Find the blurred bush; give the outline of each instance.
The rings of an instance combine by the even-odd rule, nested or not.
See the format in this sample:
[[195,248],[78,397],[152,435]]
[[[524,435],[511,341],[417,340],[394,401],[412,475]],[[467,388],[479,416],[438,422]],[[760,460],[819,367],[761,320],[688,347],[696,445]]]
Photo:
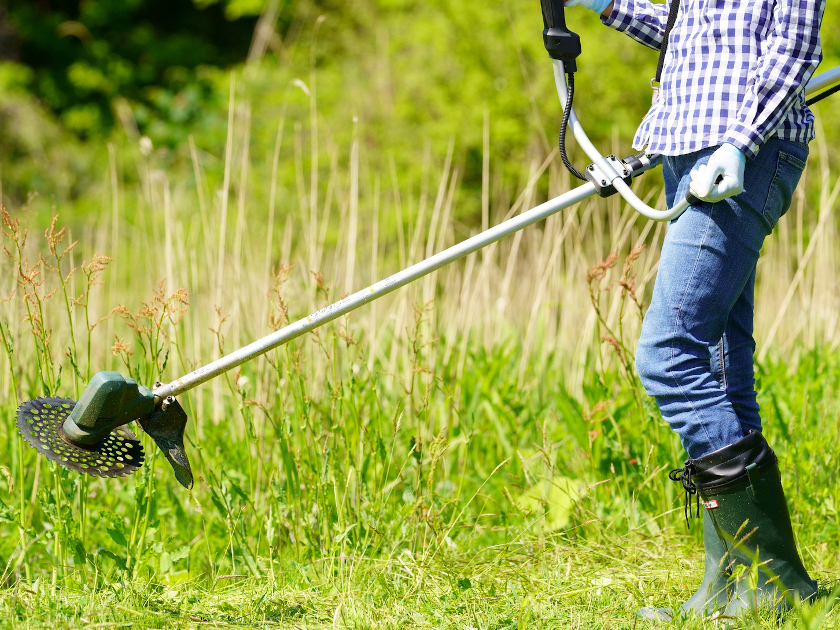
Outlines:
[[[7,0],[3,31],[10,33],[6,39],[14,42],[6,54],[32,69],[26,87],[60,119],[65,127],[82,138],[109,133],[114,123],[112,104],[115,98],[122,97],[136,104],[136,114],[141,130],[155,120],[163,120],[173,129],[201,115],[201,102],[210,89],[195,70],[202,65],[227,66],[244,59],[249,47],[261,2],[231,2],[227,13],[224,3],[186,0]],[[161,139],[177,141],[177,137]]]
[[25,65],[9,62],[0,62],[0,189],[1,197],[11,197],[20,201],[25,200],[27,195],[37,192],[60,198],[75,197],[78,192],[79,177],[89,169],[93,153],[73,134],[68,132],[27,88],[31,83],[34,72]]

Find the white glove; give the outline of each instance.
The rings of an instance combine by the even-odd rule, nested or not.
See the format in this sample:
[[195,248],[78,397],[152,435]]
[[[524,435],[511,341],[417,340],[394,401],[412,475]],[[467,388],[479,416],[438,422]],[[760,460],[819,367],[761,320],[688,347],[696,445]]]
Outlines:
[[564,4],[566,7],[581,6],[591,10],[597,14],[601,14],[613,0],[565,0]]
[[691,171],[690,191],[694,196],[707,202],[714,203],[743,192],[744,188],[744,173],[746,162],[746,155],[739,149],[730,143],[723,143],[711,156],[707,164],[700,165]]

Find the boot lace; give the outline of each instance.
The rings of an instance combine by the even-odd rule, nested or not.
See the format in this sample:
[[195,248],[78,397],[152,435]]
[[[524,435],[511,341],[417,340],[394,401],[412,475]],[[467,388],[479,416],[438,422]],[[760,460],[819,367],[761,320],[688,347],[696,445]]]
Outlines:
[[684,512],[687,526],[690,530],[690,525],[689,518],[691,514],[691,498],[693,494],[696,498],[696,517],[700,517],[700,506],[699,497],[696,485],[692,481],[691,477],[694,472],[694,465],[687,461],[683,468],[672,469],[669,474],[669,480],[681,482],[685,493],[685,503]]

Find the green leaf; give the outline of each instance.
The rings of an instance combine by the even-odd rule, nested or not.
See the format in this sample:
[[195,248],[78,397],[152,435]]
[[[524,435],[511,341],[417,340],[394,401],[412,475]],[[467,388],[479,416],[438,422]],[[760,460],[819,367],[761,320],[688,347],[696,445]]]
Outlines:
[[556,474],[552,479],[546,480],[538,483],[526,490],[515,502],[524,510],[533,512],[532,518],[536,517],[534,524],[539,524],[539,515],[544,514],[542,527],[549,531],[556,531],[565,527],[570,520],[572,507],[586,493],[586,484],[581,480],[575,480]]
[[87,561],[87,553],[80,539],[72,535],[69,539],[70,547],[73,553],[73,556],[76,567],[82,567]]
[[175,562],[188,557],[191,549],[190,545],[187,544],[180,547],[175,551],[171,553],[171,561]]
[[127,535],[127,528],[122,518],[112,512],[105,510],[101,510],[100,515],[105,522],[106,532],[115,543],[124,548],[128,546]]
[[163,551],[160,556],[159,561],[159,569],[161,573],[168,573],[172,566],[172,559],[169,553],[165,551]]
[[124,534],[117,529],[112,528],[108,527],[106,531],[110,538],[117,544],[122,547],[128,547],[128,542]]
[[254,576],[260,577],[261,573],[252,554],[245,544],[243,544],[240,550],[245,561],[249,569]]
[[356,527],[357,523],[353,523],[348,527],[340,534],[336,537],[334,542],[337,544],[344,540],[352,529]]

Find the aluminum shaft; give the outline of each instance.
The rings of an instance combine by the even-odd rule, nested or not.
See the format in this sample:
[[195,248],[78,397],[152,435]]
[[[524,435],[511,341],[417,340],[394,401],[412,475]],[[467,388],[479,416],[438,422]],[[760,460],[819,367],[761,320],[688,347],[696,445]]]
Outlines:
[[837,66],[811,78],[811,79],[806,86],[805,91],[806,96],[811,96],[825,88],[827,88],[837,83],[840,83],[840,66]]
[[[157,401],[170,395],[175,396],[191,389],[223,373],[335,319],[509,235],[546,218],[563,209],[594,195],[596,191],[594,185],[589,182],[470,238],[349,296],[217,360],[167,384],[155,388],[153,392]],[[635,173],[639,174],[659,164],[657,159]]]

